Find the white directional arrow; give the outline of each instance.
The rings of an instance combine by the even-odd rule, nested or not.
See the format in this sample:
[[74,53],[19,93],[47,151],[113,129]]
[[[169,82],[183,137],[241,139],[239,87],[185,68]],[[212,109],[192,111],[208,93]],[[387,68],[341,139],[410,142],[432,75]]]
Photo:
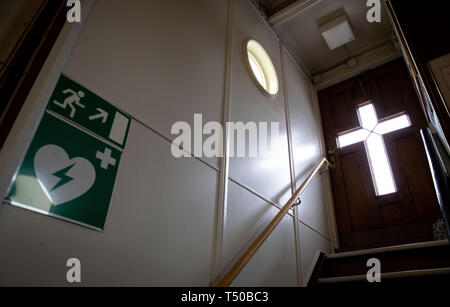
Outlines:
[[108,117],[108,113],[102,109],[101,108],[97,108],[96,110],[100,113],[91,116],[90,115],[89,120],[93,120],[97,119],[102,118],[102,123],[106,123]]

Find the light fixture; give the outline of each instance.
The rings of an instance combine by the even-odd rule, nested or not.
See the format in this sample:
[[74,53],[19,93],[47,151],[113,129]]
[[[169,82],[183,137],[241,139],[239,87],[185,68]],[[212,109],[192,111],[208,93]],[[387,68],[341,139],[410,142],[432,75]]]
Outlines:
[[320,26],[319,29],[329,48],[331,50],[335,49],[348,43],[356,39],[347,16],[344,14]]

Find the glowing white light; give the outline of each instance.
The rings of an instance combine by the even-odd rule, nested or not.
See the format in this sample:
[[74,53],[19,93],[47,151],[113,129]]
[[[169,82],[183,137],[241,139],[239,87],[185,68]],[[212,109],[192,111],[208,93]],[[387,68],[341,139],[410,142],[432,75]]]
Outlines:
[[395,185],[393,176],[385,146],[382,136],[372,133],[369,137],[366,142],[366,147],[368,154],[369,163],[371,168],[371,172],[375,183],[376,193],[378,195],[385,195],[397,192]]
[[254,40],[249,40],[247,43],[247,55],[248,61],[251,71],[251,73],[257,81],[261,86],[265,93],[272,95],[276,95],[278,93],[279,87],[277,74],[274,66],[268,54],[265,50],[259,43]]
[[383,135],[389,133],[406,128],[411,126],[411,123],[408,116],[406,115],[401,115],[401,116],[382,122],[381,121],[375,129],[374,132],[380,135]]
[[263,88],[266,88],[266,81],[264,73],[262,68],[259,64],[258,62],[250,52],[248,52],[248,56],[250,65],[254,75]]
[[409,117],[406,115],[400,115],[391,119],[379,122],[373,104],[368,104],[361,107],[357,110],[359,118],[360,124],[362,128],[348,133],[341,134],[337,139],[338,147],[343,148],[361,142],[365,143],[366,150],[370,166],[372,176],[376,191],[376,195],[380,196],[394,193],[397,191],[385,144],[382,135],[383,135],[409,127],[411,124]]
[[370,131],[361,129],[355,131],[344,134],[338,137],[338,144],[340,148],[343,148],[360,142],[364,141],[369,137],[370,133]]
[[370,131],[372,131],[377,126],[378,122],[377,116],[374,108],[373,104],[369,104],[359,108],[358,111],[359,116],[362,127]]

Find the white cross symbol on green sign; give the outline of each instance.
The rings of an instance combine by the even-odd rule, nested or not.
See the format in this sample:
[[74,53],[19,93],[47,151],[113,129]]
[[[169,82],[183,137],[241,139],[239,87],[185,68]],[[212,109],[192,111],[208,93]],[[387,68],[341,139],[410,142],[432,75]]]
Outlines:
[[112,151],[108,148],[105,148],[104,153],[97,151],[96,156],[96,158],[100,160],[101,162],[100,167],[106,170],[107,170],[109,166],[110,165],[115,166],[116,162],[116,159],[112,158],[111,155]]

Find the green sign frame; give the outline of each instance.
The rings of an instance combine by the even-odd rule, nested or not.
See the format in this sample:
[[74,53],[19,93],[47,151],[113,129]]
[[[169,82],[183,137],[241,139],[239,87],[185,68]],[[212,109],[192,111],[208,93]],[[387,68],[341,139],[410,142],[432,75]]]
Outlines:
[[131,118],[95,94],[65,76],[61,75],[21,165],[15,175],[7,199],[10,204],[102,231],[104,230],[109,210],[122,153],[124,149],[131,123]]

